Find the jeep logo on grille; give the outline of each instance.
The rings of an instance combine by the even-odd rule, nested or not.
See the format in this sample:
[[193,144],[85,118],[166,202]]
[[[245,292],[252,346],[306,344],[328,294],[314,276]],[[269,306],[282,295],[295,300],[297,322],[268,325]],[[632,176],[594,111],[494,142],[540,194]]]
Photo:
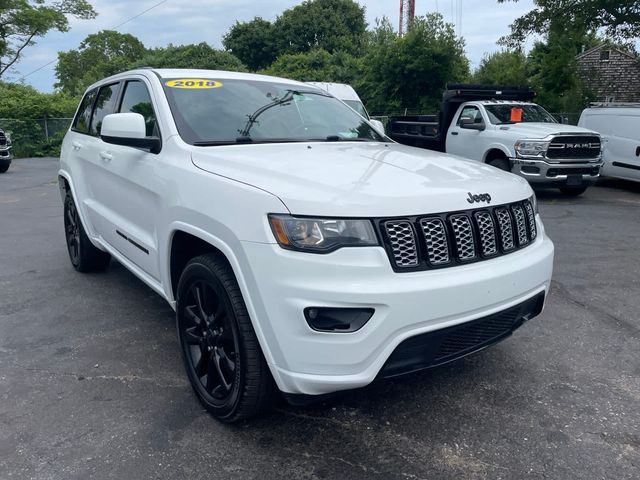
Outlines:
[[475,195],[470,192],[468,192],[468,196],[467,201],[470,203],[478,203],[483,202],[490,203],[491,201],[491,197],[488,193],[476,194]]

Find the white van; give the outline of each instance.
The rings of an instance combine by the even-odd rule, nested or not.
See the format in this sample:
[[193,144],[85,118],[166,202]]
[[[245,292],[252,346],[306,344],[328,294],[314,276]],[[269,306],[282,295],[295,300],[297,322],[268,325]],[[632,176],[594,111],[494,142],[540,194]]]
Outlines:
[[604,163],[601,175],[605,176],[640,181],[640,103],[633,104],[607,104],[585,109],[582,113],[578,125],[596,131],[600,133],[603,139],[603,155]]
[[362,101],[353,87],[347,84],[324,82],[305,82],[308,84],[325,91],[334,97],[342,101],[362,116],[371,122],[379,133],[384,134],[385,130],[384,124],[378,120],[371,119]]

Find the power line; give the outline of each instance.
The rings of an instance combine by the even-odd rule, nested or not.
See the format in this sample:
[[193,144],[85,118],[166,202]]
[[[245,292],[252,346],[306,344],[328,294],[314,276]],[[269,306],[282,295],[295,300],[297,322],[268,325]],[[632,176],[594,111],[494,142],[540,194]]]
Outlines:
[[[117,25],[108,29],[115,30],[125,24],[143,15],[153,9],[169,1],[170,0],[162,0],[143,11],[129,18]],[[22,80],[54,63],[58,60],[54,59],[47,63],[24,75],[19,79]]]

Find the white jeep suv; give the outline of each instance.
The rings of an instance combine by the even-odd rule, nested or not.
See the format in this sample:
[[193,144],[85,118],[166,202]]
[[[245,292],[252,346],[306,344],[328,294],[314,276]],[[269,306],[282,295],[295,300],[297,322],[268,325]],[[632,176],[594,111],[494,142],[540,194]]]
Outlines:
[[105,269],[113,257],[168,301],[176,311],[178,335],[188,377],[200,401],[219,419],[230,422],[253,415],[268,406],[278,389],[290,402],[301,402],[341,390],[363,387],[375,380],[439,365],[484,348],[508,336],[523,323],[541,312],[550,283],[554,248],[538,217],[535,197],[526,180],[487,165],[439,153],[399,145],[378,133],[369,122],[336,98],[303,83],[259,75],[200,70],[139,70],[114,75],[88,88],[63,143],[59,173],[68,250],[73,266],[80,272]]

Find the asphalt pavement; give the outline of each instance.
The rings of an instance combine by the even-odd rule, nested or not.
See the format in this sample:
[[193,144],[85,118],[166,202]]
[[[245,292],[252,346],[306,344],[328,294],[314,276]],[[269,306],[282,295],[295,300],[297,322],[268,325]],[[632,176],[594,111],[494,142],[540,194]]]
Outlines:
[[17,159],[6,174],[0,175],[0,479],[282,479],[639,479],[640,470],[640,184],[608,181],[573,199],[551,191],[539,193],[541,215],[556,246],[554,281],[545,311],[497,346],[443,367],[373,385],[306,409],[281,405],[272,413],[236,426],[221,425],[204,411],[189,388],[180,357],[171,307],[115,261],[106,273],[82,275],[73,271],[66,252],[55,159]]

